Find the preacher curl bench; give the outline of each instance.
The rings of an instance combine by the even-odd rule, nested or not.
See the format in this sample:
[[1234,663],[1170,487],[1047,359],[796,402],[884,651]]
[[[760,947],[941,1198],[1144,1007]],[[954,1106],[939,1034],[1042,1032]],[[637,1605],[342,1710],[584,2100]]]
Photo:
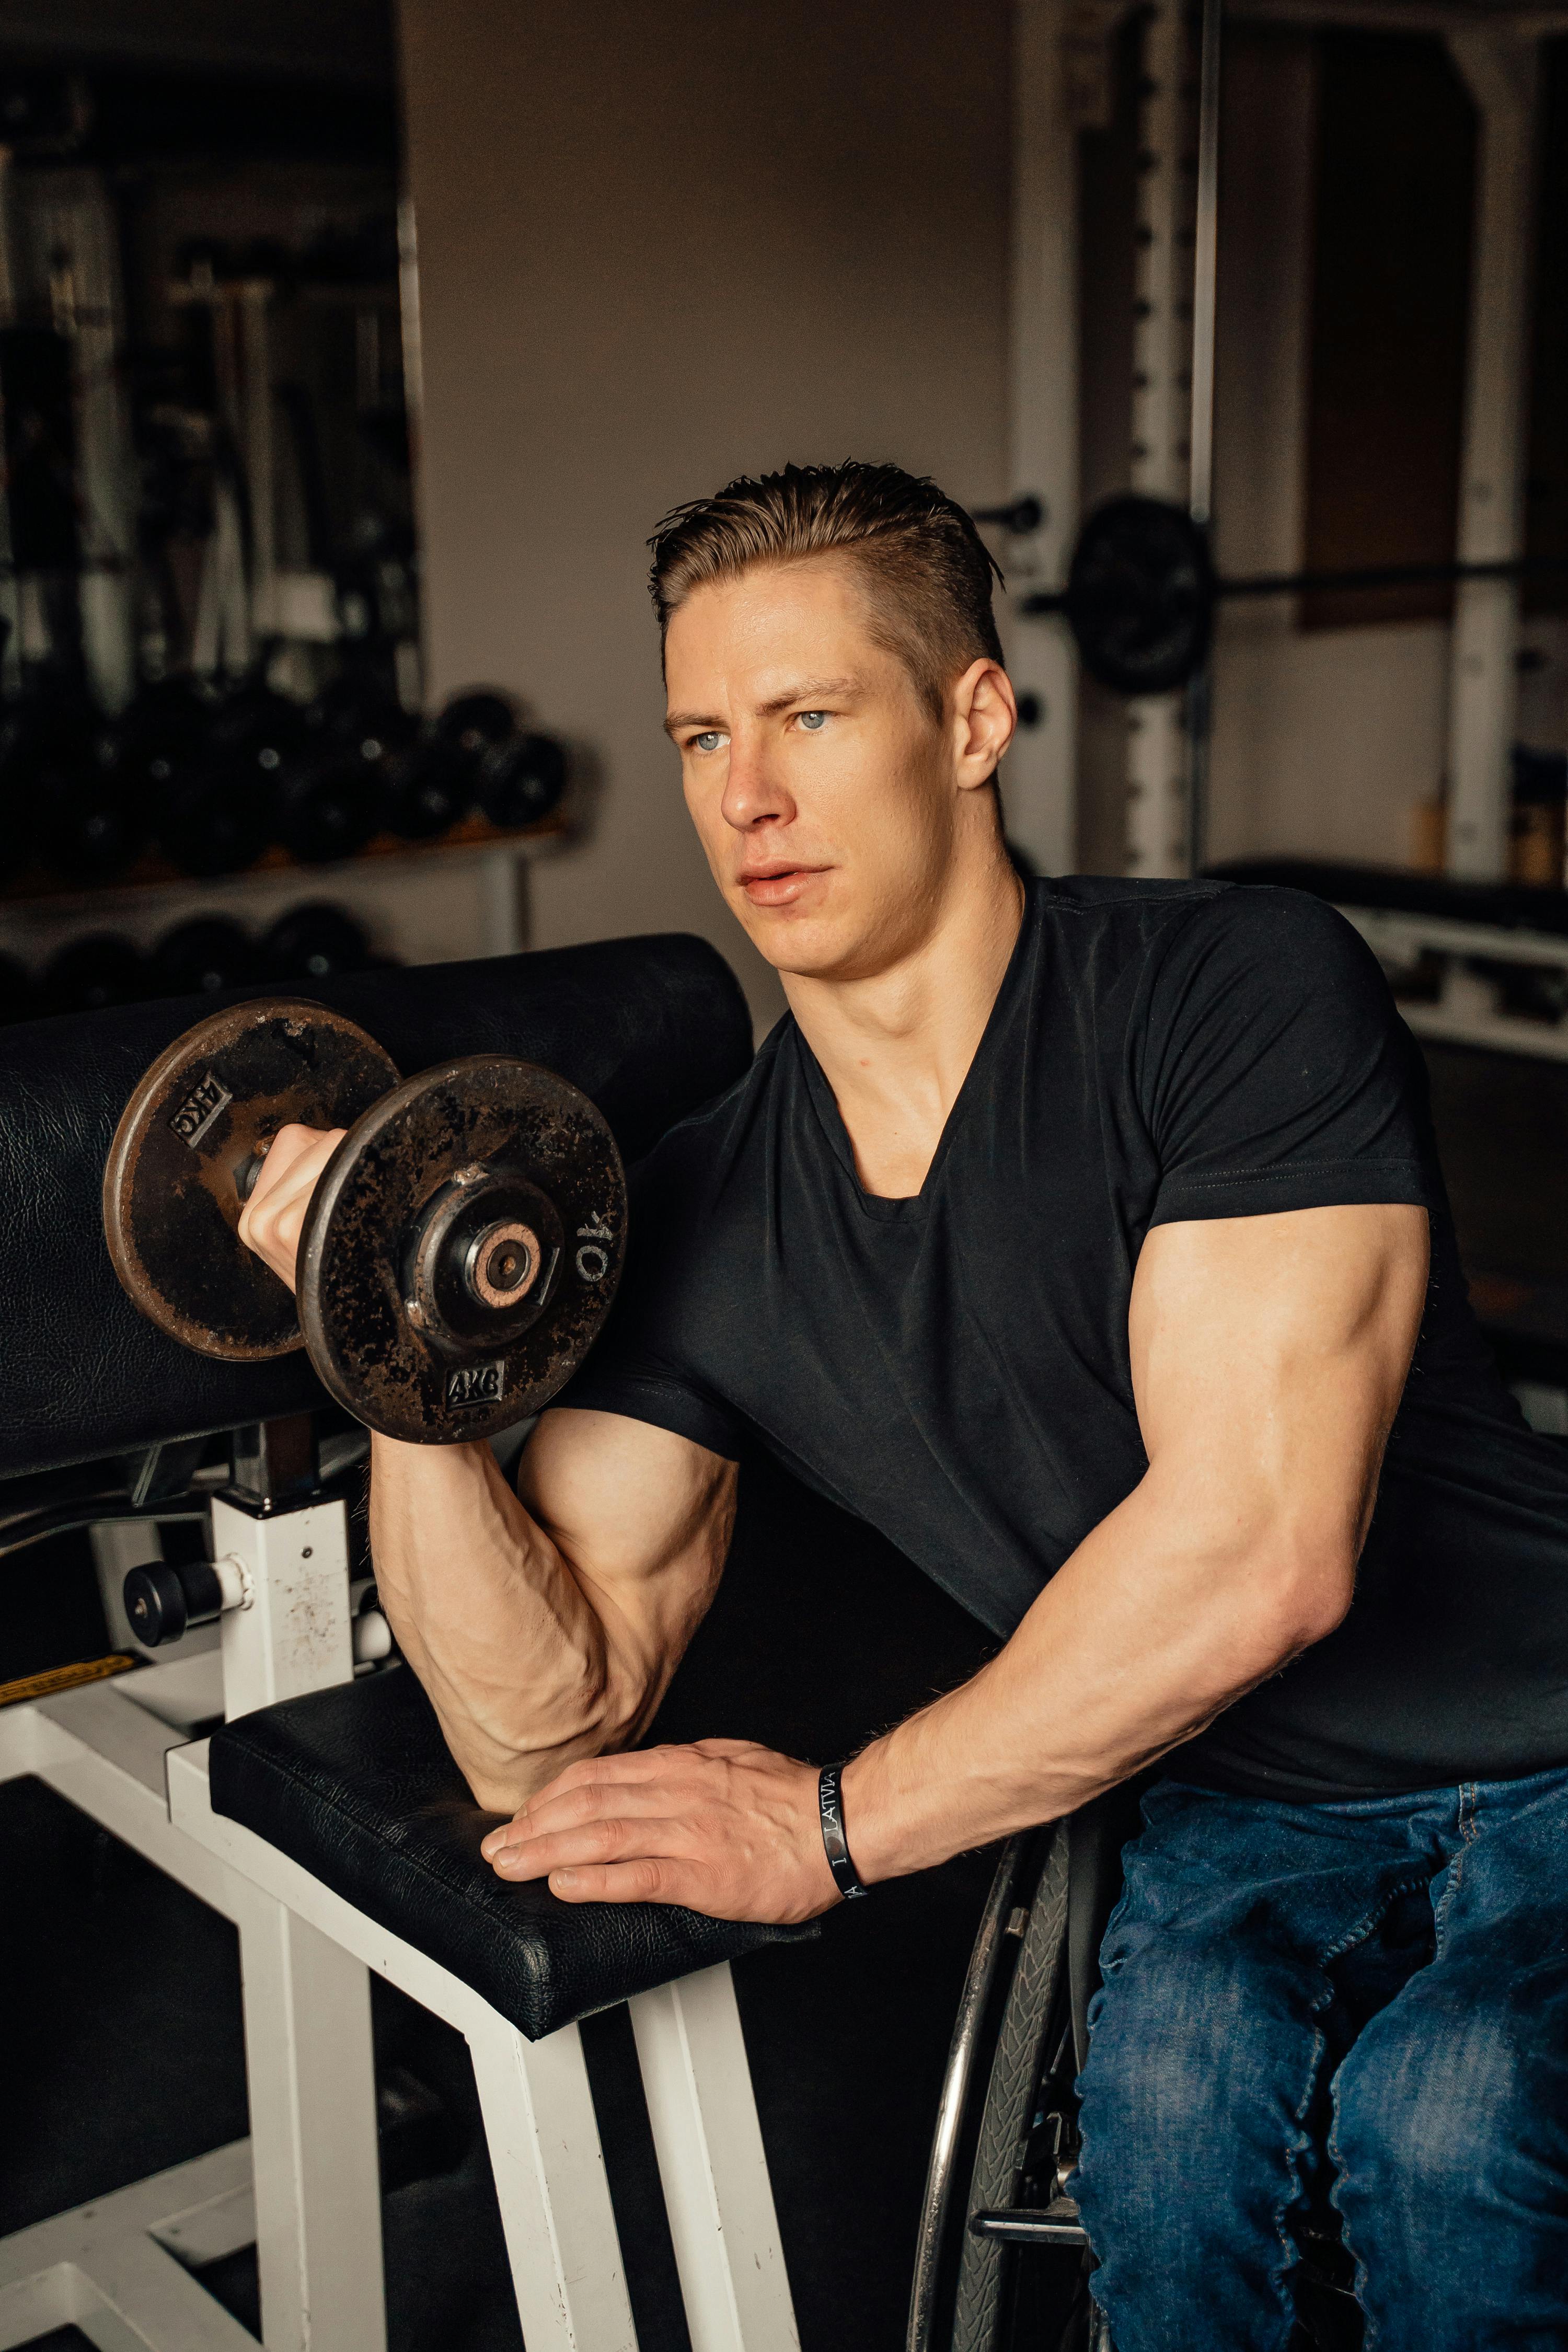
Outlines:
[[[195,2263],[256,2242],[267,2352],[380,2352],[384,2344],[369,1969],[461,2031],[470,2049],[527,2352],[633,2352],[637,2336],[577,2021],[628,2002],[693,2352],[785,2352],[798,2338],[728,1963],[760,1946],[814,1932],[727,1925],[671,1908],[563,1906],[542,1887],[502,1885],[475,1860],[484,1828],[410,1674],[356,1665],[350,1584],[350,1478],[315,1441],[321,1391],[303,1354],[229,1364],[194,1355],[138,1314],[113,1276],[100,1222],[100,1181],[115,1124],[147,1066],[205,1008],[174,1002],[29,1025],[0,1040],[0,1476],[49,1496],[0,1528],[0,1549],[68,1525],[141,1524],[205,1509],[226,1588],[216,1643],[189,1635],[171,1659],[0,1711],[0,1778],[33,1773],[236,1924],[241,1947],[250,2137],[0,2242],[0,2351],[70,2321],[108,2352],[234,2352],[254,2341],[192,2275]],[[626,1160],[744,1068],[750,1038],[741,993],[719,957],[692,940],[668,938],[326,982],[318,998],[369,1032],[405,1073],[476,1051],[521,1056],[567,1077],[597,1104]],[[194,1465],[227,1432],[227,1469],[193,1486]],[[130,1465],[118,1495],[105,1463]]]

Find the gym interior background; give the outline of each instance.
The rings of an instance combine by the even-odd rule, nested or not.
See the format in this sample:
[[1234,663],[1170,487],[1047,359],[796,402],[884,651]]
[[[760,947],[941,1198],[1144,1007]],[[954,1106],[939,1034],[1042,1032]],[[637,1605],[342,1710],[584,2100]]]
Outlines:
[[[6,483],[0,586],[0,1013],[27,1021],[96,1003],[675,929],[710,937],[740,972],[760,1032],[782,999],[712,897],[663,740],[643,541],[668,506],[781,458],[894,457],[982,511],[1010,584],[1003,625],[1026,722],[1005,774],[1011,836],[1039,871],[1285,870],[1345,904],[1384,955],[1426,1051],[1476,1294],[1531,1417],[1567,1435],[1568,564],[1568,18],[1470,0],[1231,0],[1222,37],[1209,438],[1199,26],[1170,0],[784,0],[763,12],[707,0],[568,10],[536,0],[0,0],[0,377]],[[244,2091],[229,1930],[26,1781],[0,1790],[19,1963],[39,2021],[6,2105],[0,2229],[10,2230],[243,2129]],[[1022,608],[1063,582],[1082,517],[1128,488],[1204,509],[1221,575],[1322,573],[1521,553],[1534,567],[1510,583],[1427,579],[1220,600],[1207,679],[1167,698],[1119,698],[1079,668],[1064,623]],[[789,2243],[809,2344],[898,2343],[923,2145],[984,1869],[953,1870],[902,2005],[879,2025],[870,1960],[844,2017],[915,2089],[907,2144],[866,2149],[872,2178],[837,2259],[809,2188],[826,2126],[801,2040]],[[517,2340],[461,2057],[389,1998],[382,2013],[389,2188],[406,2198],[390,2280],[395,2344]],[[105,1559],[75,1535],[47,1579],[6,1574],[0,1681],[92,1654],[118,1637]],[[955,1660],[972,1635],[931,1603],[930,1641]],[[95,2053],[130,2042],[142,2054],[108,2087]],[[872,1548],[866,1594],[903,1572]],[[255,2316],[243,2261],[222,2291]]]

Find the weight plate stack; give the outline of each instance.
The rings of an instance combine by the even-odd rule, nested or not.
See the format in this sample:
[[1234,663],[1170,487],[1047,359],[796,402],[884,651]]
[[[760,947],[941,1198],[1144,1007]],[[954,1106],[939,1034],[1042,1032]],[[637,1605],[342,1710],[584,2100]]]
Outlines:
[[335,1012],[302,1001],[272,999],[216,1013],[178,1039],[152,1065],[133,1093],[116,1130],[105,1172],[103,1203],[106,1239],[116,1274],[138,1308],[169,1335],[201,1354],[231,1361],[259,1361],[285,1354],[303,1345],[293,1299],[283,1283],[238,1239],[237,1222],[262,1156],[281,1127],[296,1123],[324,1129],[350,1126],[398,1079],[395,1064],[375,1041]]
[[590,1100],[554,1073],[508,1057],[477,1056],[455,1060],[402,1084],[367,1112],[345,1139],[317,1185],[300,1246],[300,1316],[314,1367],[335,1399],[373,1429],[411,1443],[451,1443],[491,1437],[542,1408],[582,1362],[607,1312],[622,1269],[626,1223],[624,1171],[610,1129]]

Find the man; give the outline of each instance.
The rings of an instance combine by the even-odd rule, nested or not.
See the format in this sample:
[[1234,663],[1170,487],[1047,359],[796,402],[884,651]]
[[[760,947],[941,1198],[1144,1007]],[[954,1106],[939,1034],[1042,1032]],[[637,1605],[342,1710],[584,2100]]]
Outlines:
[[[608,1332],[561,1405],[541,1419],[512,1495],[486,1447],[374,1447],[372,1532],[382,1600],[479,1802],[514,1816],[483,1848],[504,1878],[544,1876],[563,1900],[673,1900],[722,1916],[798,1921],[852,1892],[1069,1810],[1163,1756],[1113,1924],[1085,2083],[1079,2194],[1118,2348],[1286,2346],[1298,2221],[1331,2175],[1378,2347],[1545,2347],[1568,2337],[1568,1467],[1501,1389],[1466,1305],[1411,1046],[1372,957],[1335,913],[1289,892],[1096,880],[1020,885],[1005,852],[994,778],[1016,719],[992,615],[990,561],[961,509],[892,467],[842,466],[742,481],[669,519],[652,544],[669,708],[688,806],[727,905],[782,975],[791,1008],[739,1087],[663,1139],[636,1181],[629,1275]],[[984,1672],[848,1761],[833,1808],[815,1767],[737,1741],[636,1748],[721,1571],[746,1436],[881,1530],[1007,1641]],[[287,1279],[310,1193],[336,1139],[291,1129],[274,1145],[242,1230]]]

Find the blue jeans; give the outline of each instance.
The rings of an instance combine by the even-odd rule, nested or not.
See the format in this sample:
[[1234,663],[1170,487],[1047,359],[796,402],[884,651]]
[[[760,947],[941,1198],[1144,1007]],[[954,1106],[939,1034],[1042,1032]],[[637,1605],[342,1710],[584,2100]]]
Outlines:
[[1393,1797],[1308,1806],[1163,1781],[1144,1800],[1144,1832],[1126,1851],[1126,1890],[1107,1930],[1082,2092],[1083,2156],[1074,2189],[1100,2264],[1093,2286],[1121,2352],[1284,2352],[1291,2336],[1298,2230],[1310,2213],[1337,2208],[1375,2352],[1562,2352],[1568,2344],[1568,1769]]

